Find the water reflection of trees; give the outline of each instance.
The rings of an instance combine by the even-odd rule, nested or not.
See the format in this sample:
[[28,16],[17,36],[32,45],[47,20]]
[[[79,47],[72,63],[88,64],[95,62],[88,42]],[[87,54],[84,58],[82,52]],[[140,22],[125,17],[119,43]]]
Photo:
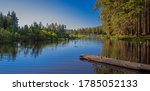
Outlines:
[[[78,40],[75,41],[82,43],[83,45],[86,44],[97,44],[95,43],[100,44],[101,42],[103,40],[94,35],[88,35],[90,36],[86,36],[85,38]],[[75,42],[74,40],[73,42]]]
[[95,72],[98,74],[149,74],[150,72],[148,71],[140,71],[128,69],[120,67],[110,65],[97,63],[93,63],[93,67]]
[[0,47],[0,59],[2,62],[2,59],[5,59],[9,61],[10,60],[15,60],[18,52],[18,48],[19,47],[15,46],[17,44],[10,44],[4,45],[6,44],[1,44]]
[[119,74],[123,73],[121,74],[125,73],[125,72],[118,70],[111,69],[111,68],[106,66],[97,64],[93,64],[93,67],[96,73],[99,74],[114,74],[121,73]]
[[68,41],[62,41],[64,42],[60,41],[39,41],[37,42],[30,42],[26,43],[28,42],[24,43],[26,42],[21,43],[5,44],[1,44],[0,47],[0,61],[6,60],[8,61],[12,61],[16,60],[16,58],[19,53],[23,53],[23,55],[28,56],[26,55],[30,55],[36,58],[37,57],[41,54],[43,49],[47,47],[51,47],[53,51],[54,50],[55,50],[58,48],[56,47],[63,46],[67,45]]
[[123,60],[137,62],[141,63],[150,64],[150,42],[137,42],[139,43],[134,42],[130,42],[118,40],[104,40],[103,43],[103,48],[102,55],[105,56],[112,58],[114,58]]

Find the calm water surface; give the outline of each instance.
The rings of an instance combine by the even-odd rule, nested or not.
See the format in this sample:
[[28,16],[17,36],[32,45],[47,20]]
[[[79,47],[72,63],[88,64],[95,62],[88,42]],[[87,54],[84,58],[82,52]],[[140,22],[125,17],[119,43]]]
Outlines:
[[150,59],[149,55],[150,51],[150,44],[148,43],[137,44],[133,43],[129,43],[121,41],[103,40],[102,40],[95,38],[86,38],[88,39],[72,40],[71,40],[63,42],[45,42],[25,43],[20,43],[10,44],[4,45],[6,44],[0,44],[0,73],[11,74],[63,74],[100,74],[121,73],[150,73],[148,72],[140,72],[132,70],[117,67],[103,64],[89,62],[83,61],[79,59],[80,54],[102,55],[105,56],[126,60],[144,63],[146,64],[150,64]]

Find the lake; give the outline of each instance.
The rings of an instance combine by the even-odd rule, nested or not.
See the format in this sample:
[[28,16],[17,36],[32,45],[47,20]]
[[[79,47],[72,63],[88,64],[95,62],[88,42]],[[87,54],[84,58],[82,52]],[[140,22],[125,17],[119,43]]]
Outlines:
[[106,56],[112,58],[125,60],[137,62],[146,64],[150,64],[150,43],[148,42],[140,43],[136,43],[118,40],[102,40],[98,38],[94,37],[90,37],[90,38],[79,39],[75,40],[69,40],[61,42],[46,41],[40,42],[21,43],[5,44],[0,44],[0,73],[3,74],[123,74],[148,73],[150,72],[137,71],[118,67],[104,64],[88,62],[79,59],[80,54],[84,54],[99,55]]

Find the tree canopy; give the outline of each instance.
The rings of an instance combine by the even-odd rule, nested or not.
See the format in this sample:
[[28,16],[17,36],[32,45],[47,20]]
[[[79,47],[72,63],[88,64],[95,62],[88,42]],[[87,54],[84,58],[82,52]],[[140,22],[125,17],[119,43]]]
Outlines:
[[19,26],[18,23],[19,20],[14,11],[10,12],[9,11],[7,15],[3,15],[0,11],[0,39],[1,43],[3,41],[7,42],[10,41],[15,41],[19,40],[23,41],[36,40],[36,41],[46,39],[53,39],[64,38],[68,38],[69,36],[66,32],[66,26],[67,25],[54,23],[48,24],[45,26],[44,27],[41,21],[40,23],[34,22],[33,24],[29,25]]
[[150,34],[150,1],[148,0],[97,0],[94,8],[95,10],[100,8],[101,13],[100,17],[102,21],[102,28],[107,34],[114,35],[118,34],[123,35],[146,35]]

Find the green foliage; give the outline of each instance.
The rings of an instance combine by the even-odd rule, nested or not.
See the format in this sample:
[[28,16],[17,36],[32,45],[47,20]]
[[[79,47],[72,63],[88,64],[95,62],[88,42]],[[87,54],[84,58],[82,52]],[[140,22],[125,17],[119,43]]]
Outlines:
[[8,31],[7,31],[2,28],[0,30],[0,41],[4,41],[6,39],[7,39],[6,42],[7,41],[11,38],[12,34]]
[[[144,21],[146,25],[146,22],[143,17],[143,19],[141,23],[141,21],[138,21],[139,17],[140,19],[141,17],[142,12],[148,11],[149,10],[150,2],[149,0],[97,0],[96,4],[95,5],[94,9],[96,9],[100,8],[101,10],[102,27],[103,30],[109,35],[114,35],[118,34],[123,35],[138,34],[139,30],[141,31],[145,31],[143,30],[135,28],[138,27],[137,24],[139,22],[140,22],[142,27],[142,23]],[[143,33],[141,32],[140,32],[141,34]],[[148,26],[150,26],[149,24]]]
[[104,34],[106,33],[102,31],[101,26],[97,26],[99,27],[89,28],[83,28],[71,30],[68,31],[69,34],[78,36],[79,35],[86,35],[95,34],[96,35],[100,34]]
[[53,39],[57,39],[57,41],[60,37],[60,39],[65,38],[69,38],[69,36],[66,32],[66,25],[62,24],[53,23],[51,24],[47,24],[47,26],[46,27],[42,25],[42,22],[39,23],[35,22],[29,26],[30,25],[26,25],[22,27],[19,27],[18,24],[18,19],[15,12],[14,11],[12,12],[8,12],[8,14],[6,15],[2,15],[4,14],[0,13],[0,42],[4,42],[21,41],[28,41],[32,40],[34,41],[50,39],[52,40]]

